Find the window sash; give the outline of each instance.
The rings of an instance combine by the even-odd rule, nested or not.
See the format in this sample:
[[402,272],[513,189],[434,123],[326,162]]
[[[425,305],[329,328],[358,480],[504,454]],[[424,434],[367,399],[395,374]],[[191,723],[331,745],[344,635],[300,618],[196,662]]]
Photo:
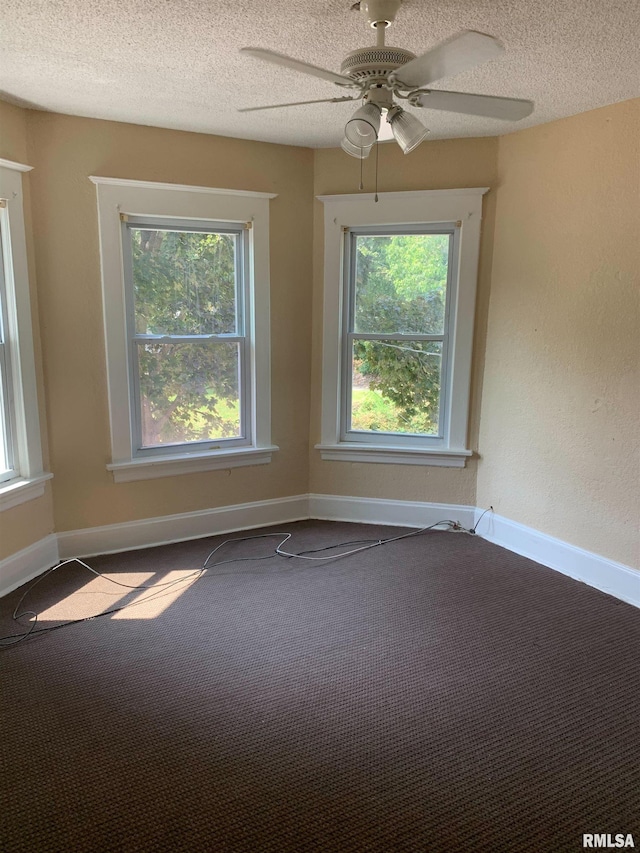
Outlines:
[[13,464],[13,448],[10,410],[10,392],[8,380],[8,372],[6,345],[0,339],[0,483],[11,479],[16,476]]
[[[130,216],[122,218],[123,267],[124,271],[130,407],[131,458],[168,455],[186,451],[199,452],[206,450],[246,446],[252,444],[252,408],[250,362],[250,342],[246,327],[246,310],[249,303],[249,242],[248,231],[238,224],[197,220],[174,220],[170,218]],[[238,237],[238,248],[235,259],[235,294],[236,334],[178,335],[145,335],[136,333],[133,266],[130,228],[198,233],[232,234]],[[239,377],[240,436],[213,438],[163,445],[143,445],[139,353],[140,344],[147,341],[157,342],[165,344],[186,343],[205,345],[219,342],[239,344]]]
[[17,474],[15,469],[13,440],[12,395],[10,379],[9,349],[6,339],[7,318],[6,279],[4,269],[4,256],[2,248],[2,233],[0,225],[0,483],[13,479]]
[[[343,268],[343,323],[340,388],[339,440],[347,442],[417,446],[441,444],[448,430],[448,398],[451,383],[450,352],[454,321],[452,306],[453,283],[457,274],[456,261],[458,254],[459,229],[455,228],[455,223],[439,223],[435,225],[417,225],[368,227],[354,227],[346,229],[344,235]],[[355,325],[357,238],[361,236],[406,236],[423,234],[449,235],[443,334],[393,333],[363,333],[354,331]],[[438,409],[438,428],[436,434],[354,430],[351,425],[352,399],[353,342],[358,340],[365,341],[433,341],[442,343],[439,404]]]

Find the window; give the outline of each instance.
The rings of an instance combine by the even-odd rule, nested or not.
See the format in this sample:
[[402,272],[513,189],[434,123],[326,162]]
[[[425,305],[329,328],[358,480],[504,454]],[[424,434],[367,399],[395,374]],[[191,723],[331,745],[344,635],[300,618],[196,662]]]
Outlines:
[[246,275],[249,241],[246,227],[222,223],[167,223],[160,220],[129,218],[123,220],[124,270],[129,303],[128,324],[129,352],[134,394],[132,402],[135,455],[142,456],[166,451],[173,452],[181,445],[200,446],[211,449],[251,444],[250,395],[245,393],[248,378],[249,342],[245,332]]
[[4,259],[2,249],[2,224],[0,221],[0,484],[16,477],[16,471],[14,467],[14,446],[13,433],[15,428],[13,424],[13,396],[10,383],[11,371],[8,348],[6,340],[6,329],[8,325],[7,306],[7,297],[4,270]]
[[44,493],[45,483],[52,475],[43,472],[32,331],[23,208],[22,173],[30,170],[30,167],[0,159],[0,511],[40,496]]
[[268,203],[270,195],[92,177],[98,191],[112,448],[112,461],[108,466],[117,482],[269,462],[275,448],[270,442]]
[[4,256],[2,250],[2,225],[0,221],[0,483],[5,483],[15,477],[16,473],[13,460],[13,412],[11,387],[9,381],[11,374],[11,366],[9,360],[9,349],[6,338],[7,316],[7,296],[4,269]]
[[455,230],[406,228],[384,228],[381,232],[370,229],[349,229],[345,234],[345,326],[341,398],[343,422],[341,436],[344,441],[379,442],[380,436],[409,439],[415,444],[425,436],[442,436],[446,411],[442,398],[447,388],[447,367],[450,335],[447,296],[451,289],[449,282],[453,268]]
[[486,189],[381,194],[377,205],[369,195],[320,197],[325,206],[325,266],[322,439],[318,446],[323,459],[433,465],[462,466],[471,452],[466,445],[473,328],[482,196]]

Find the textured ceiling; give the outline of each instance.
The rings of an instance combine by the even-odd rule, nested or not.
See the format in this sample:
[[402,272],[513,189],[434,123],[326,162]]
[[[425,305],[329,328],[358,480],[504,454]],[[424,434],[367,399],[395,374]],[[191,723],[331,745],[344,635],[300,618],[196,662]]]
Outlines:
[[[344,91],[327,81],[275,67],[237,53],[241,46],[265,47],[338,72],[347,52],[374,43],[374,35],[362,14],[350,10],[352,0],[133,0],[6,0],[0,5],[0,98],[56,112],[312,147],[339,145],[344,123],[355,107],[351,104],[325,104],[249,114],[238,114],[237,107],[344,95]],[[461,29],[476,29],[498,37],[507,49],[502,57],[476,69],[436,83],[434,88],[530,99],[537,105],[531,117],[515,123],[423,110],[416,111],[431,130],[431,138],[494,135],[560,118],[640,95],[640,6],[633,0],[405,0],[394,25],[387,33],[387,42],[420,53]]]

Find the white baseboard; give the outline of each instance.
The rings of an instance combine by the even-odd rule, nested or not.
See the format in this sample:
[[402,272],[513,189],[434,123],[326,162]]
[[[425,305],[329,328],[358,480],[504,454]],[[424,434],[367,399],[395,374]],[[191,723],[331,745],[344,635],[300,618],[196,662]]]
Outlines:
[[56,564],[59,560],[57,538],[55,534],[51,534],[1,561],[0,562],[0,598],[18,587],[34,578]]
[[[640,571],[585,550],[493,513],[487,513],[479,527],[477,535],[491,542],[548,567],[635,606],[640,608]],[[476,524],[482,511],[476,510]]]
[[278,499],[259,501],[193,512],[153,518],[58,533],[58,543],[61,558],[80,557],[144,548],[270,525],[301,520],[309,518],[307,494]]
[[[194,512],[52,534],[0,562],[0,596],[4,595],[57,563],[61,559],[131,550],[311,518],[318,519],[422,528],[447,520],[458,521],[462,527],[471,528],[480,518],[481,510],[470,506],[328,495],[310,494],[241,504]],[[482,520],[477,535],[491,542],[542,564],[635,606],[640,608],[640,572],[493,513],[487,513]]]
[[441,521],[450,520],[457,521],[464,527],[471,527],[474,521],[475,507],[460,505],[394,500],[378,499],[330,495],[310,494],[309,499],[309,517],[317,519],[365,523],[369,523],[421,528],[436,524]]

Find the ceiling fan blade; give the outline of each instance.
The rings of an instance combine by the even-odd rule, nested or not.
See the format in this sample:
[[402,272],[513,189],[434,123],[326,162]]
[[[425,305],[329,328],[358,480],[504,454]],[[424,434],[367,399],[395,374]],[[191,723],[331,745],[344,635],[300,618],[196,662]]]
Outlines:
[[532,113],[534,105],[532,101],[502,97],[434,90],[411,96],[410,103],[414,105],[426,108],[513,121],[521,120]]
[[485,34],[468,30],[454,36],[397,69],[389,75],[389,80],[409,89],[423,87],[438,79],[452,76],[498,56],[505,51],[499,40]]
[[345,97],[340,97],[297,102],[293,102],[281,104],[261,106],[246,108],[241,108],[236,111],[240,112],[247,112],[274,109],[301,105],[321,103],[336,103],[360,100],[360,96],[343,96]]
[[360,87],[350,78],[316,66],[273,51],[264,49],[247,47],[248,48],[241,48],[240,52],[268,62],[286,67],[296,71],[312,75],[329,81],[341,86],[354,86],[358,88]]

